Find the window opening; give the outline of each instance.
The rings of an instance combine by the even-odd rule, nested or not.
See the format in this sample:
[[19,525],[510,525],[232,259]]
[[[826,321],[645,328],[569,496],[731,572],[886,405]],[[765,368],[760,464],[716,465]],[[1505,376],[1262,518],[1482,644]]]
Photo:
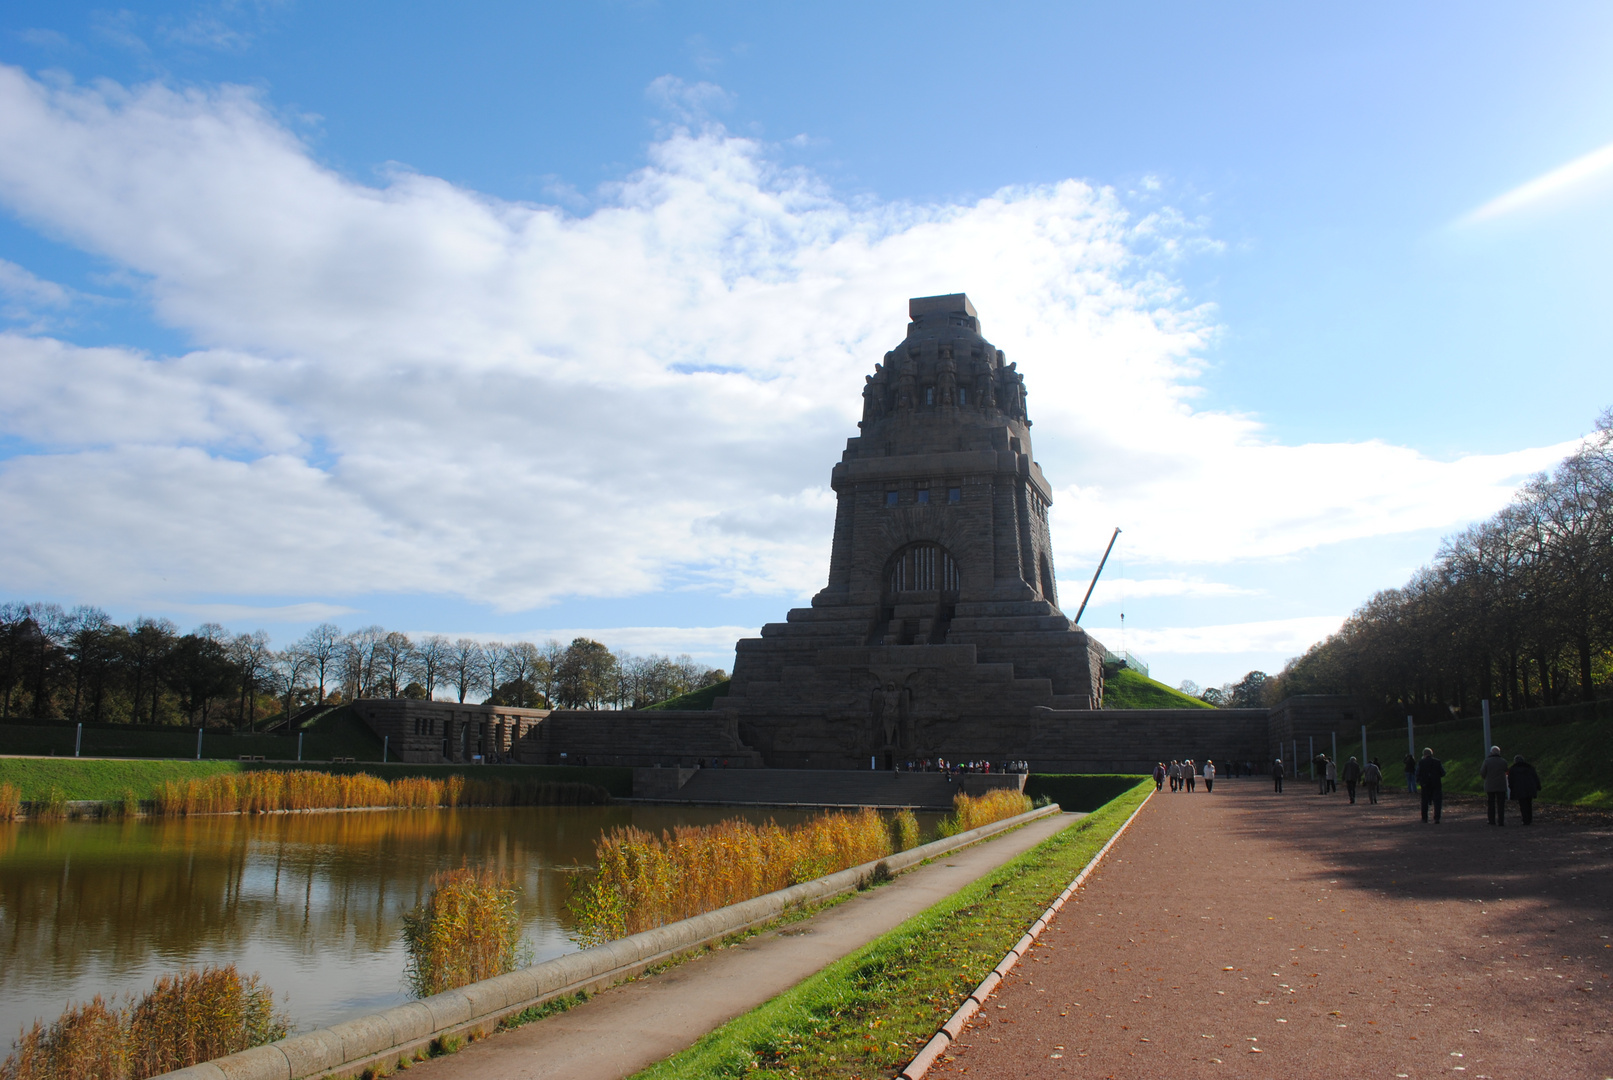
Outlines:
[[928,504],[930,500],[930,491],[926,488],[920,488],[916,493],[916,501],[920,504]]
[[926,591],[956,591],[959,587],[959,576],[955,562],[949,553],[937,545],[921,544],[908,549],[897,561],[892,570],[889,583],[891,592]]
[[957,487],[949,487],[947,495],[947,501],[951,504],[956,504],[961,502],[961,488]]
[[894,507],[898,505],[898,492],[893,490],[886,492],[885,503],[886,507]]

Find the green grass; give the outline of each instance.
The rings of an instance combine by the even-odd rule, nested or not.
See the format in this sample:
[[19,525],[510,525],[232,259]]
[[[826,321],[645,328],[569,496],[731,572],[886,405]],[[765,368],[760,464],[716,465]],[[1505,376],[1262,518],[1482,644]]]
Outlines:
[[[1535,766],[1544,787],[1538,798],[1542,802],[1606,809],[1613,808],[1613,702],[1597,702],[1594,706],[1566,707],[1493,715],[1490,743],[1500,746],[1509,765],[1518,753]],[[1431,747],[1446,767],[1445,790],[1456,793],[1482,793],[1477,771],[1485,752],[1481,718],[1473,717],[1415,727],[1418,757],[1423,747]],[[1408,746],[1404,725],[1369,731],[1368,750],[1382,762],[1386,783],[1398,786],[1403,782],[1402,760]],[[1346,739],[1340,731],[1339,753],[1343,760],[1360,753],[1359,737]]]
[[1105,709],[1177,709],[1188,708],[1207,709],[1214,708],[1210,704],[1154,680],[1130,668],[1122,668],[1105,675],[1103,705]]
[[1092,812],[1150,778],[1141,775],[1121,774],[1031,774],[1027,779],[1024,793],[1033,799],[1045,797],[1058,804],[1067,812]]
[[1098,811],[770,1001],[702,1038],[692,1047],[636,1075],[647,1080],[745,1076],[764,1071],[819,1079],[891,1075],[915,1054],[1146,796],[1148,787],[1139,784]]
[[645,707],[649,710],[712,710],[717,698],[728,696],[732,680],[726,679],[719,682],[669,699],[660,703]]
[[126,789],[134,791],[138,799],[151,799],[164,781],[194,779],[222,773],[279,768],[301,768],[338,774],[361,772],[389,780],[407,776],[425,776],[440,778],[456,772],[478,780],[501,780],[516,783],[586,783],[598,786],[619,797],[629,797],[632,789],[632,769],[623,767],[575,767],[520,765],[498,766],[390,764],[367,763],[350,765],[255,763],[214,760],[193,761],[173,760],[38,758],[0,758],[0,782],[17,785],[25,801],[44,799],[53,788],[61,791],[67,800],[119,800]]

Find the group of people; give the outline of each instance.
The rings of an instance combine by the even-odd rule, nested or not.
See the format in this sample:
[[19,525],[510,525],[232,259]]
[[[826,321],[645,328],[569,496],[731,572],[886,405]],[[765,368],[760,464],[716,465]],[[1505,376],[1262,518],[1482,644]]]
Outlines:
[[920,772],[939,772],[954,776],[967,773],[1029,774],[1029,761],[1021,760],[995,763],[988,761],[949,762],[943,758],[926,758],[897,764],[896,771]]
[[[1486,796],[1488,825],[1505,826],[1506,803],[1511,799],[1518,803],[1519,815],[1524,825],[1532,824],[1533,800],[1543,788],[1538,773],[1521,755],[1516,755],[1509,767],[1498,746],[1492,746],[1480,767],[1479,773]],[[1420,761],[1407,754],[1403,762],[1409,789],[1414,785],[1421,793],[1422,820],[1427,824],[1432,807],[1434,824],[1440,823],[1443,809],[1443,779],[1446,773],[1443,763],[1434,756],[1431,748],[1424,748]]]
[[[1509,767],[1498,746],[1492,746],[1479,771],[1486,797],[1488,823],[1495,826],[1504,826],[1508,799],[1517,801],[1520,819],[1527,825],[1532,823],[1532,804],[1542,787],[1538,772],[1520,755],[1515,756]],[[1313,763],[1320,795],[1336,792],[1338,780],[1343,779],[1350,803],[1355,804],[1358,786],[1364,786],[1369,802],[1377,804],[1383,780],[1381,762],[1373,757],[1363,766],[1356,757],[1350,757],[1341,770],[1326,754],[1319,754]],[[1445,767],[1430,748],[1425,748],[1419,760],[1408,753],[1402,761],[1408,793],[1420,793],[1422,821],[1429,822],[1432,809],[1434,824],[1440,823],[1443,811]],[[1283,792],[1285,765],[1279,757],[1273,761],[1272,774],[1276,793]],[[1155,766],[1156,789],[1159,784],[1161,769]]]
[[1212,792],[1217,769],[1212,761],[1207,759],[1201,769],[1192,759],[1178,760],[1173,759],[1168,766],[1161,762],[1154,767],[1153,775],[1156,785],[1156,791],[1162,790],[1168,779],[1171,792],[1185,791],[1192,792],[1196,790],[1197,781],[1202,777],[1206,792]]

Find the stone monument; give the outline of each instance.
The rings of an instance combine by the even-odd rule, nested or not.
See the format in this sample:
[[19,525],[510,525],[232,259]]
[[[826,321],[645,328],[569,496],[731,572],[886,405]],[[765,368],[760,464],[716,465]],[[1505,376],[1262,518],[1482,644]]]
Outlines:
[[1039,710],[1101,709],[1103,647],[1068,620],[1058,607],[1048,522],[1052,493],[1032,452],[1024,377],[981,333],[979,318],[966,294],[911,299],[907,336],[864,381],[862,422],[831,475],[837,506],[828,582],[811,603],[737,644],[732,689],[716,706],[737,719],[739,739],[773,767],[856,768],[1033,745]]

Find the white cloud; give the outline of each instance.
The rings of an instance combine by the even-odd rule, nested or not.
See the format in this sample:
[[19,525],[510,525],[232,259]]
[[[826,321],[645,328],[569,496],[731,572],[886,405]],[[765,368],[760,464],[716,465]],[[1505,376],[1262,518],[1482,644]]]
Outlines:
[[1298,655],[1339,628],[1346,616],[1318,616],[1192,627],[1171,627],[1148,629],[1091,626],[1086,629],[1112,650],[1124,649],[1147,659],[1168,654],[1197,654],[1270,653],[1288,656]]
[[[1258,590],[1217,582],[1180,578],[1150,578],[1138,579],[1101,577],[1093,591],[1088,610],[1133,599],[1176,597],[1192,599],[1216,599],[1256,595]],[[1077,583],[1072,579],[1064,585],[1067,592],[1061,593],[1061,603],[1074,610],[1085,593],[1086,585],[1071,593]]]
[[312,602],[273,606],[260,606],[237,604],[170,604],[173,610],[190,614],[204,621],[239,624],[298,624],[328,621],[353,613],[355,609],[333,604]]
[[1584,184],[1598,176],[1613,170],[1613,142],[1526,182],[1483,204],[1462,218],[1459,224],[1472,224],[1500,217],[1539,203]]
[[[1137,218],[1114,193],[1076,181],[1001,191],[971,204],[926,206],[841,200],[810,175],[774,167],[764,147],[713,128],[672,131],[650,147],[647,167],[598,193],[591,213],[504,201],[405,170],[369,186],[327,170],[247,89],[47,85],[0,65],[0,204],[141,279],[155,317],[192,338],[196,351],[170,358],[20,334],[0,337],[7,386],[0,426],[38,450],[0,462],[0,577],[13,592],[75,594],[104,604],[180,593],[335,598],[387,591],[461,596],[505,610],[526,610],[566,596],[625,596],[678,584],[802,597],[822,585],[833,513],[826,473],[855,427],[863,375],[902,337],[907,297],[967,289],[982,313],[987,335],[1027,372],[1038,455],[1059,491],[1054,532],[1066,570],[1093,563],[1113,523],[1125,526],[1129,557],[1187,564],[1287,556],[1341,540],[1460,523],[1495,509],[1518,477],[1560,457],[1560,447],[1442,462],[1385,443],[1277,445],[1252,418],[1193,409],[1200,352],[1216,332],[1212,312],[1185,304],[1169,262],[1202,239],[1168,211]],[[708,89],[663,83],[657,92],[691,110],[721,103]],[[1187,582],[1155,595],[1227,595]]]

